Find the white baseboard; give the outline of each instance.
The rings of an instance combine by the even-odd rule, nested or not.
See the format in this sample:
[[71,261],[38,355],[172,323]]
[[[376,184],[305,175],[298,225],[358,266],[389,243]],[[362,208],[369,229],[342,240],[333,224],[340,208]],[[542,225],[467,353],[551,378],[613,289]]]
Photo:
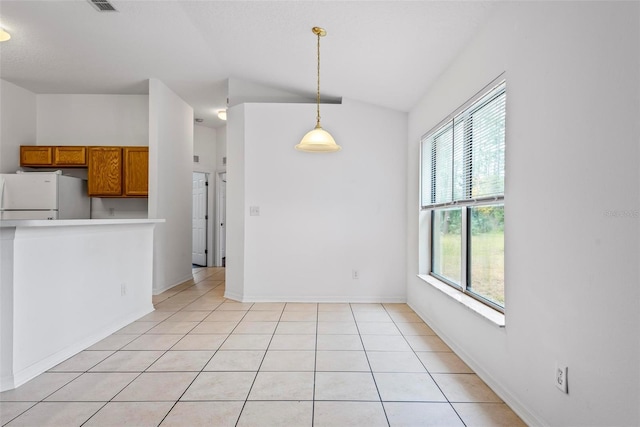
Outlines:
[[243,301],[242,300],[242,295],[231,292],[229,292],[225,290],[224,296],[225,298],[240,302],[245,302]]
[[241,302],[280,302],[303,303],[406,303],[406,296],[386,297],[377,297],[373,296],[357,297],[333,296],[299,296],[289,295],[279,296],[243,295],[231,292],[225,292],[225,298],[232,299]]
[[92,334],[84,339],[57,352],[48,357],[37,362],[15,373],[11,376],[6,376],[1,378],[0,387],[0,391],[6,391],[20,386],[57,365],[65,360],[107,337],[132,322],[154,311],[153,305],[149,304],[146,308],[138,310],[131,314],[119,319],[108,326]]
[[193,275],[189,275],[191,276],[187,276],[179,281],[175,283],[166,285],[161,288],[155,288],[155,286],[152,290],[152,294],[154,295],[158,295],[177,286],[181,285],[187,282],[192,281],[195,285],[195,282],[193,282]]
[[544,421],[533,413],[517,398],[488,372],[484,369],[482,365],[466,352],[464,350],[462,346],[445,334],[431,321],[429,317],[420,312],[414,307],[408,304],[414,311],[455,353],[459,357],[519,416],[528,426],[549,426]]

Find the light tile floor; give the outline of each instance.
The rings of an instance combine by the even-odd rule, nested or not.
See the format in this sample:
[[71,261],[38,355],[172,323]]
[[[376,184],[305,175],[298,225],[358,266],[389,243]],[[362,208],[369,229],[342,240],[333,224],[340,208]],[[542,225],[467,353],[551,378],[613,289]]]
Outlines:
[[444,343],[406,304],[260,303],[238,303],[224,298],[224,268],[195,269],[193,283],[186,283],[154,297],[155,311],[60,364],[17,389],[0,393],[0,424],[10,426],[288,426],[525,426],[518,416],[467,366]]

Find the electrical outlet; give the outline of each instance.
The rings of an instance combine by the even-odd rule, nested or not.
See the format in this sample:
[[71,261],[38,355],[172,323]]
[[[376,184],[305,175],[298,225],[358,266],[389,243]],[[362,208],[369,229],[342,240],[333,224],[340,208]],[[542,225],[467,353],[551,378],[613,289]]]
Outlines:
[[125,296],[127,293],[127,287],[125,283],[122,283],[121,286],[121,296]]
[[260,214],[260,207],[258,206],[250,206],[250,216],[259,216]]
[[568,379],[567,375],[568,371],[568,367],[560,364],[556,364],[555,377],[555,381],[556,387],[565,393],[568,393]]
[[112,217],[115,215],[115,208],[109,208],[109,216]]
[[359,274],[358,270],[352,270],[352,279],[357,279],[355,280],[359,279]]

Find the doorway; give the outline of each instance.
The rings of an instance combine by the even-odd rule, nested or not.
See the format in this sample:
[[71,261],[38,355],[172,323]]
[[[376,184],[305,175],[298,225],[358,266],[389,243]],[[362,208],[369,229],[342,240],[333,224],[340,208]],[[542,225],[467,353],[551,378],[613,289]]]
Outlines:
[[216,250],[216,260],[215,265],[221,267],[226,267],[226,172],[219,172],[216,177],[216,193],[217,197],[216,210],[216,225],[217,229]]
[[193,172],[192,201],[192,264],[198,266],[207,266],[207,174],[200,172]]

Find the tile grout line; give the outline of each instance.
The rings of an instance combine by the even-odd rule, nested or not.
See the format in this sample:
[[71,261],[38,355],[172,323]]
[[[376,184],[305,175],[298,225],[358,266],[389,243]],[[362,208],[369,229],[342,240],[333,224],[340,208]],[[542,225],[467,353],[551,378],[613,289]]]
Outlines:
[[380,404],[383,410],[388,427],[391,425],[381,395],[369,358],[369,355],[365,347],[362,335],[360,332],[360,328],[354,312],[353,307],[350,302],[349,305],[358,334],[368,366],[369,366],[369,370],[375,386],[379,398]]
[[114,401],[112,400],[117,396],[125,389],[130,385],[138,378],[142,375],[143,372],[138,373],[138,374],[113,396],[108,400],[95,412],[86,420],[81,424],[81,427],[84,425],[110,403]]
[[[33,404],[17,414],[10,420],[5,421],[3,425],[10,423],[27,413],[33,410],[37,405],[45,403],[76,403],[80,402],[87,403],[98,403],[98,408],[80,425],[86,425],[92,419],[96,419],[97,414],[104,410],[106,406],[112,403],[131,403],[164,402],[170,407],[162,417],[158,424],[160,424],[166,420],[179,402],[208,402],[227,401],[225,400],[212,399],[202,400],[181,400],[200,375],[210,371],[205,371],[206,367],[213,359],[218,354],[225,351],[220,349],[240,327],[241,324],[246,321],[249,314],[256,305],[253,303],[244,311],[242,315],[217,347],[211,346],[212,354],[199,370],[186,371],[178,370],[156,371],[150,371],[151,367],[170,352],[192,351],[205,352],[211,351],[210,349],[204,350],[202,345],[195,345],[190,349],[179,350],[174,348],[188,336],[196,336],[200,334],[191,334],[192,331],[200,325],[206,322],[207,317],[216,312],[222,313],[226,310],[217,310],[226,303],[232,304],[231,300],[225,298],[217,293],[215,289],[223,290],[225,285],[225,280],[211,288],[204,287],[198,291],[207,291],[201,294],[192,295],[197,285],[218,274],[219,273],[212,273],[207,276],[196,281],[156,304],[168,301],[172,298],[195,298],[184,305],[176,302],[175,306],[181,306],[175,311],[169,309],[170,314],[165,318],[159,321],[142,334],[131,334],[135,336],[132,341],[125,343],[116,350],[109,350],[105,351],[108,355],[102,358],[87,368],[79,371],[79,375],[61,385],[53,391],[37,401],[24,401]],[[91,371],[106,360],[120,353],[124,356],[124,352],[130,351],[145,352],[151,351],[158,352],[158,356],[154,357],[148,366],[136,375],[107,401],[85,401],[81,400],[61,401],[56,400],[50,401],[45,401],[59,391],[81,377],[86,374],[99,373],[107,374],[114,373],[137,373],[134,371]],[[114,400],[121,394],[134,382],[140,378],[143,373],[170,373],[180,373],[184,372],[195,373],[194,377],[180,394],[176,400],[171,399],[167,400]],[[404,326],[402,330],[398,327],[400,323],[408,325],[417,324],[423,324],[429,327],[424,321],[413,322],[409,322],[404,315],[413,311],[396,311],[392,305],[388,307],[383,303],[378,303],[375,305],[381,305],[384,313],[389,317],[391,322],[403,338],[403,340],[409,344],[410,354],[417,358],[420,364],[413,367],[409,366],[406,370],[420,368],[417,366],[422,366],[443,396],[446,400],[446,402],[456,415],[457,419],[466,427],[466,423],[453,405],[452,401],[446,396],[442,388],[434,378],[435,374],[430,371],[423,360],[417,354],[426,343],[427,346],[425,351],[432,354],[445,353],[450,353],[455,354],[451,350],[447,351],[442,350],[436,351],[427,350],[432,348],[430,338],[425,342],[419,340],[424,335],[410,335],[413,333],[425,333],[420,329],[416,330],[409,327],[405,330]],[[363,321],[359,322],[355,313],[360,313],[370,311],[365,308],[364,310],[357,310],[357,303],[349,303],[349,312],[356,329],[359,341],[362,346],[363,352],[366,358],[370,373],[377,391],[378,400],[364,400],[352,399],[323,400],[319,402],[380,402],[388,425],[391,425],[389,417],[394,413],[387,414],[387,409],[381,397],[381,392],[376,380],[370,359],[376,352],[385,350],[377,350],[373,349],[370,353],[365,347],[364,342],[364,336],[369,335],[379,335],[382,339],[384,334],[380,335],[376,333],[380,330],[374,326],[369,325],[365,328],[367,320],[375,322],[376,317],[365,313],[362,315]],[[161,333],[150,333],[153,329],[161,325],[173,323],[174,322],[192,322],[194,326],[190,328],[174,343],[162,350],[154,350],[150,349],[140,350],[125,350],[124,348],[143,336],[151,337],[155,336],[170,335]],[[233,400],[234,402],[242,402],[242,406],[238,403],[237,406],[241,406],[235,421],[237,427],[249,400],[249,396],[254,387],[266,359],[266,355],[270,350],[275,338],[278,328],[289,322],[284,320],[285,316],[286,308],[289,303],[285,303],[279,314],[279,319],[275,322],[275,329],[271,331],[269,339],[252,382],[244,399]],[[319,338],[320,314],[321,303],[315,303],[315,337],[313,361],[313,378],[311,404],[311,426],[315,425],[315,413],[316,394],[317,368],[319,352]],[[187,320],[170,320],[180,313],[185,313],[185,318],[189,318],[187,313],[205,312],[209,312],[202,319],[197,321]],[[283,402],[292,401],[292,399],[284,399],[255,399],[251,402]],[[389,368],[378,372],[385,373],[404,372],[404,370],[397,370],[399,367],[392,363]],[[237,332],[236,336],[241,336],[247,334],[267,335],[266,334],[251,332],[255,329],[250,325],[245,334]],[[293,345],[291,348],[275,349],[271,350],[276,352],[281,351],[299,351],[300,349]],[[418,401],[400,399],[398,400],[389,400],[389,402],[398,403],[414,403]],[[453,370],[453,372],[442,372],[442,374],[465,374],[474,375],[474,373],[460,372]],[[350,370],[334,371],[326,371],[340,373],[349,372],[353,373],[361,371]],[[264,316],[264,319],[254,320],[258,323],[270,321],[266,319],[270,316]],[[49,373],[72,373],[72,371],[46,371]],[[199,307],[204,307],[209,304],[216,307],[212,309],[208,306],[206,310],[200,310]],[[419,402],[446,403],[441,401],[422,400]],[[211,297],[215,300],[222,299],[222,302],[218,301],[206,301]],[[307,334],[310,328],[299,328],[300,331],[304,330]],[[384,327],[382,332],[386,332],[386,326],[380,324],[380,328]],[[174,366],[178,369],[183,366],[181,363]],[[173,304],[167,304],[168,308],[174,309]],[[228,350],[241,350],[244,348],[231,348]],[[293,328],[294,334],[301,334],[301,332],[295,332],[297,328]],[[93,350],[86,349],[82,351],[99,351],[99,349]],[[263,325],[255,325],[256,328],[261,329]],[[308,401],[305,399],[295,399],[295,401]],[[408,343],[415,341],[416,347]],[[439,338],[437,334],[433,331],[433,336]],[[159,418],[165,409],[158,413]],[[362,333],[361,327],[365,329],[365,334]],[[230,371],[228,372],[248,372],[247,371]],[[426,337],[430,337],[428,329]],[[264,342],[260,346],[261,348],[266,340],[260,340]],[[431,359],[425,359],[429,364]],[[299,316],[292,316],[301,319],[303,318]],[[326,334],[329,335],[343,335],[341,334]],[[218,280],[211,280],[211,282],[218,282]],[[505,403],[502,401],[493,403]],[[294,372],[296,371],[284,371],[283,372]],[[351,351],[346,349],[340,351]],[[194,361],[200,359],[195,357]],[[151,395],[148,397],[152,398],[155,396]],[[272,372],[279,372],[277,369]],[[184,294],[182,293],[186,291],[190,291]],[[186,308],[192,306],[190,310]],[[406,319],[406,323],[401,321]],[[292,335],[290,333],[282,335]],[[389,347],[390,351],[395,351]],[[476,403],[486,403],[484,401]],[[168,405],[169,401],[173,404]],[[93,362],[90,357],[89,361]],[[436,361],[437,357],[432,360]],[[383,346],[379,348],[387,348]],[[457,399],[454,403],[458,403]],[[403,350],[394,349],[399,351]]]
[[[396,327],[411,349],[412,352],[424,368],[426,372],[434,383],[438,389],[445,398],[448,404],[458,417],[464,426],[466,426],[466,424],[449,399],[435,379],[434,379],[432,374],[417,354],[416,350],[413,347],[408,341],[404,333],[397,325],[396,321],[383,304],[383,307],[385,311],[389,316],[395,327]],[[431,328],[427,323],[423,321],[424,324]],[[406,323],[411,323],[410,321]],[[414,313],[416,312],[412,310]],[[434,335],[437,336],[437,334]]]
[[311,414],[311,427],[313,427],[315,423],[315,406],[316,401],[315,397],[316,393],[316,386],[317,368],[318,346],[318,335],[319,323],[319,309],[320,307],[318,303],[316,306],[315,338],[314,356],[313,373],[312,403]]
[[[194,376],[193,380],[189,383],[185,389],[175,401],[171,407],[163,417],[158,424],[159,425],[163,423],[166,418],[180,401],[180,400],[204,370],[208,364],[218,352],[220,348],[228,338],[231,334],[230,332],[220,345],[217,350],[215,350],[209,359],[203,365],[201,370]],[[163,355],[166,354],[180,342],[194,329],[204,321],[208,316],[205,316],[205,318],[192,328],[179,340],[163,353]],[[214,290],[220,286],[224,286],[224,281],[223,284],[216,285],[210,290],[204,294],[201,295],[192,302],[190,304],[196,301],[204,296],[208,293]],[[209,315],[218,309],[224,302],[224,301],[216,305],[211,311]],[[176,313],[184,311],[185,306],[181,309],[176,312]],[[166,320],[159,322],[161,323],[169,319],[174,315],[170,315]],[[152,363],[149,367],[151,367],[158,359]],[[176,294],[177,295],[183,291],[181,291]],[[198,283],[194,281],[195,283],[193,286]],[[189,287],[184,289],[186,290],[190,288]],[[213,273],[211,275],[204,277],[210,277]],[[204,311],[209,311],[208,309]],[[205,279],[201,280],[202,281]],[[246,317],[246,312],[245,315]],[[174,372],[176,371],[171,371]]]
[[[163,353],[156,358],[151,364],[141,372],[126,385],[108,401],[97,411],[81,425],[84,425],[109,403],[113,402],[113,399],[121,393],[137,379],[142,376],[143,373],[149,373],[148,369],[162,357],[166,354],[179,342],[189,333],[187,331],[181,339],[166,350],[142,350],[145,351],[163,351]],[[177,400],[173,404],[164,416],[160,422],[164,421],[164,420],[175,406],[179,400],[182,396],[200,374],[196,374],[196,375],[189,385]],[[130,343],[126,344],[114,353],[115,354],[121,351],[136,351],[134,350],[124,350],[124,346],[125,347],[137,339],[137,338],[130,342]],[[192,285],[178,292],[167,299],[177,295],[195,285]],[[173,315],[172,315],[161,321],[157,323],[158,325],[169,320]],[[147,335],[147,333],[157,325],[155,325],[147,331],[140,335],[141,336]],[[193,302],[205,295],[206,293],[193,300]],[[184,309],[184,307],[174,313],[174,314],[178,313]],[[217,285],[209,291],[209,292],[216,288],[221,285]],[[222,303],[220,303],[216,308],[212,310],[212,312],[219,307]],[[151,335],[166,335],[164,334],[148,334]],[[193,330],[193,327],[189,331]],[[202,322],[201,320],[198,324]],[[217,351],[213,353],[215,354]]]
[[[95,364],[70,381],[47,396],[38,403],[45,403],[45,399],[51,396],[64,387],[68,385],[72,382],[82,377],[83,375],[91,373],[134,373],[136,372],[126,371],[121,372],[119,371],[100,371],[90,372],[90,370],[94,368],[104,361],[118,353],[119,351],[125,351],[121,349],[128,344],[124,344],[119,350],[114,350],[111,354]],[[144,371],[140,372],[110,399],[106,401],[86,420],[80,425],[84,425],[109,403],[113,401],[114,398],[141,376]],[[54,402],[83,402],[81,401],[51,401]],[[87,401],[90,402],[96,402],[94,401]],[[156,359],[152,364],[155,363]],[[145,334],[139,335],[141,336]]]
[[[250,386],[243,404],[241,409],[238,415],[235,425],[237,427],[238,424],[243,413],[247,403],[252,390],[254,386],[263,363],[267,353],[275,335],[275,331],[276,331],[283,314],[286,308],[286,303],[281,312],[280,316],[277,322],[276,327],[271,335],[269,342],[265,350],[252,382]],[[247,313],[250,311],[248,309]]]
[[[40,404],[49,403],[87,402],[96,403],[103,403],[88,419],[81,423],[81,425],[84,425],[106,406],[109,403],[113,402],[113,399],[118,396],[121,392],[133,383],[136,379],[140,377],[143,373],[148,372],[147,369],[155,363],[175,345],[175,344],[166,350],[153,361],[147,368],[140,372],[137,372],[138,375],[133,378],[121,389],[116,393],[113,397],[106,401],[80,401],[76,400],[68,401],[46,401],[46,399],[50,397],[54,394],[70,384],[81,377],[86,374],[95,373],[136,373],[135,371],[89,371],[104,361],[122,351],[130,351],[128,350],[124,350],[124,346],[125,347],[140,337],[144,335],[156,326],[162,323],[171,317],[172,315],[159,322],[148,330],[143,333],[138,335],[131,341],[121,346],[115,350],[91,350],[85,349],[75,354],[79,354],[85,351],[111,351],[111,354],[102,359],[83,371],[52,371],[50,370],[43,372],[53,374],[60,373],[75,373],[79,372],[79,375],[76,376],[58,387],[40,399],[35,401],[14,401],[17,402],[22,402],[33,403],[33,404],[9,420],[2,425],[7,425],[25,414],[30,411],[35,407]],[[198,282],[195,282],[191,285],[171,296],[164,299],[163,301],[165,301],[187,289],[202,281],[208,277],[212,276],[217,273],[212,273]],[[217,285],[208,291],[204,294],[200,295],[196,300],[200,298],[216,288],[224,284],[224,280],[222,284]],[[111,334],[108,336],[116,335],[115,332]],[[62,363],[69,359],[65,359],[67,360],[60,362],[57,366]],[[183,310],[181,309],[173,314]],[[146,350],[149,351],[157,351],[155,350]],[[170,409],[165,416],[170,412]],[[154,335],[153,333],[148,335]],[[52,369],[56,367],[54,366]]]
[[[168,348],[170,349],[162,350],[142,350],[145,351],[162,351],[162,353],[154,360],[143,370],[128,383],[110,399],[103,405],[92,415],[86,420],[81,424],[81,426],[85,425],[92,418],[105,407],[110,403],[112,403],[114,399],[136,380],[141,377],[143,373],[149,373],[148,369],[154,364],[161,358],[170,351],[170,350],[175,344]],[[121,351],[137,351],[135,350],[124,350],[124,346],[125,347],[140,337],[146,335],[152,329],[157,325],[155,325],[147,331],[142,334],[129,343],[124,345],[120,349],[115,351],[114,353],[103,360],[103,361],[116,354]],[[126,373],[131,371],[106,371],[103,373]],[[161,421],[162,422],[173,408],[177,402],[176,400],[167,413],[164,416]],[[159,322],[158,321],[158,325],[164,322],[172,316],[169,317]],[[177,295],[183,291],[181,291],[175,294]],[[197,378],[197,374],[193,379]],[[93,366],[96,367],[99,363]],[[157,335],[155,334],[148,334],[151,335]],[[188,333],[183,335],[186,336]],[[159,335],[164,335],[162,334],[156,334]],[[181,338],[178,342],[183,339]],[[189,386],[192,384],[190,382]]]

